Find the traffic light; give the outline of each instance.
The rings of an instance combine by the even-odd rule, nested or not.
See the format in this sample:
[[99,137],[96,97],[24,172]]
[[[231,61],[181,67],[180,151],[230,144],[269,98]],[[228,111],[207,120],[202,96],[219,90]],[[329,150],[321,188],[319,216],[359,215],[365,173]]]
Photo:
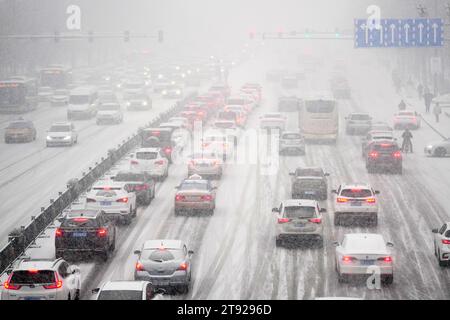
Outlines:
[[124,42],[129,42],[130,40],[130,32],[128,31],[124,31]]
[[57,31],[55,31],[54,34],[54,41],[55,43],[59,43],[60,41],[60,33]]
[[89,31],[88,34],[88,39],[89,43],[93,43],[93,31]]
[[164,39],[164,34],[162,30],[159,30],[158,33],[158,41],[159,43],[163,43]]

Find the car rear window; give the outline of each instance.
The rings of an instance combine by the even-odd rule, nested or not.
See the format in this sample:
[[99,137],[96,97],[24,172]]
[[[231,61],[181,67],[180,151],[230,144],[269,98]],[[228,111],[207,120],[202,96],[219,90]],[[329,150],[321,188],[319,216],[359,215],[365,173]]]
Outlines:
[[284,139],[300,139],[302,138],[301,134],[295,133],[288,133],[290,134],[285,134],[281,137]]
[[179,189],[180,190],[208,190],[207,183],[205,182],[190,181],[186,181],[182,183]]
[[113,197],[117,195],[115,191],[111,190],[99,190],[98,192],[97,190],[96,196],[107,197]]
[[105,291],[101,291],[97,299],[100,300],[142,300],[142,291],[130,290],[107,290]]
[[21,128],[27,128],[32,127],[31,123],[27,122],[22,122],[22,121],[20,122],[13,122],[8,125],[8,128],[20,129]]
[[314,217],[315,213],[315,207],[303,206],[286,206],[285,209],[285,216],[288,218],[298,218],[296,219],[310,218]]
[[151,160],[156,159],[158,155],[157,152],[137,152],[136,154],[136,158],[142,160]]
[[324,181],[321,179],[301,179],[299,182],[300,186],[304,188],[313,188],[320,187],[324,185]]
[[82,217],[78,218],[74,218],[66,219],[62,222],[61,227],[74,228],[94,228],[98,226],[97,220],[95,219],[81,218]]
[[372,195],[372,191],[369,189],[343,189],[341,192],[341,196],[345,197],[356,198],[360,198],[371,197]]
[[393,152],[398,150],[398,146],[394,144],[383,143],[381,144],[374,144],[372,147],[373,150],[381,152]]
[[145,175],[141,173],[120,173],[116,175],[114,179],[116,181],[137,181],[142,182],[146,180],[145,177]]
[[148,260],[149,260],[157,262],[162,262],[171,261],[175,259],[175,257],[171,250],[163,249],[165,250],[161,250],[157,249],[159,250],[154,250],[150,252],[148,256]]
[[335,108],[335,104],[334,101],[327,101],[319,100],[317,101],[306,101],[305,103],[307,112],[310,113],[329,113],[333,112]]
[[370,116],[365,114],[355,114],[351,115],[351,120],[370,120]]
[[25,270],[27,271],[14,271],[11,277],[10,283],[15,284],[19,284],[23,285],[30,284],[49,284],[55,282],[55,275],[54,271],[50,270],[42,270],[34,271],[36,270],[31,271]]

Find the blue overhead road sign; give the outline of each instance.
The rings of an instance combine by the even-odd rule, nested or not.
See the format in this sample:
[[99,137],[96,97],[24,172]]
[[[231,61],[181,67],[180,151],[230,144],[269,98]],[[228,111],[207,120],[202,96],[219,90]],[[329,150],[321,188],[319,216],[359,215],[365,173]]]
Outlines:
[[434,19],[381,19],[378,26],[368,26],[367,19],[359,19],[355,20],[355,48],[366,48],[409,47],[432,47],[443,46],[444,42],[443,20],[438,18]]

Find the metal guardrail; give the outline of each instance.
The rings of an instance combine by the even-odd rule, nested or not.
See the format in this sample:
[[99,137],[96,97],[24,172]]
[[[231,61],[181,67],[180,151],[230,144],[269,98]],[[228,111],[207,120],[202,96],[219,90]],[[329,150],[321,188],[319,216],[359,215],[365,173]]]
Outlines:
[[[89,168],[89,172],[83,173],[83,177],[79,180],[73,179],[68,183],[66,191],[60,192],[58,198],[54,199],[50,199],[50,205],[46,208],[42,206],[40,214],[35,216],[27,226],[22,226],[9,234],[8,242],[0,251],[0,274],[4,273],[9,266],[22,256],[25,251],[46,228],[75,200],[97,180],[105,173],[120,159],[135,147],[141,143],[142,137],[139,130],[115,149],[110,149],[106,158],[102,158],[100,163],[96,163],[95,167]],[[154,127],[167,120],[183,108],[184,105],[197,95],[196,91],[184,99],[179,101],[171,108],[148,123],[145,127]]]

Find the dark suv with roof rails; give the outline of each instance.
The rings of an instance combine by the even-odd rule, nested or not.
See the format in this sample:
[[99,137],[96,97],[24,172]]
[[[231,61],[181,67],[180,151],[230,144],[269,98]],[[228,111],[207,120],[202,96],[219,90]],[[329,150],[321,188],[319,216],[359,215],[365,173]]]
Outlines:
[[399,174],[402,174],[402,155],[401,150],[396,142],[388,140],[384,141],[380,141],[371,143],[368,147],[368,150],[366,158],[366,166],[368,173],[385,172],[391,172]]

